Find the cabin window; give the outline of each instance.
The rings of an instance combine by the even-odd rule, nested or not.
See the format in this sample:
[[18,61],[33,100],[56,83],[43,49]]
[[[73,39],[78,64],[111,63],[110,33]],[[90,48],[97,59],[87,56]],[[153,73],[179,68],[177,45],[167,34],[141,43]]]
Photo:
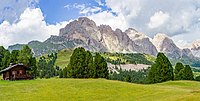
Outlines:
[[19,74],[23,74],[23,70],[19,70]]

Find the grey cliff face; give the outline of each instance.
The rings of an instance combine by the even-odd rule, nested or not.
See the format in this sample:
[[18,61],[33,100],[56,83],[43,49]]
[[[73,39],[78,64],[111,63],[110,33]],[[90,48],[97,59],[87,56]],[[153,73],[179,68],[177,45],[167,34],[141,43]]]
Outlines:
[[135,43],[139,48],[138,52],[139,51],[143,53],[146,53],[156,56],[158,52],[156,48],[150,40],[150,38],[145,35],[146,34],[140,33],[134,29],[130,28],[124,32],[127,33],[127,34],[132,41],[135,42]]
[[147,54],[156,55],[157,53],[157,51],[155,47],[149,40],[148,38],[141,39],[133,38],[135,39],[130,39],[130,38],[127,33],[128,32],[123,32],[119,29],[113,30],[110,26],[106,25],[104,25],[96,26],[95,22],[85,17],[82,17],[70,23],[64,28],[60,29],[60,31],[59,36],[63,36],[64,37],[68,40],[72,41],[78,39],[82,41],[83,43],[79,45],[91,51],[98,51],[117,52],[125,52],[123,53],[130,52],[138,52]]

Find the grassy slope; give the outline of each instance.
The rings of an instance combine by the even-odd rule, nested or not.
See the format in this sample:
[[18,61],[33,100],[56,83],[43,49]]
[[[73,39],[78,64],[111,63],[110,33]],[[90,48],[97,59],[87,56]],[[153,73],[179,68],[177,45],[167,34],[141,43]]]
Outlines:
[[[58,51],[57,58],[55,65],[60,66],[58,67],[63,68],[67,66],[70,60],[70,58],[73,52],[73,50],[69,49],[65,50]],[[37,59],[38,62],[40,58],[40,57],[35,58]],[[47,54],[42,55],[45,57],[47,57]]]
[[58,52],[58,57],[55,64],[59,66],[61,68],[63,68],[67,66],[70,60],[70,58],[73,52],[73,50],[62,50]]
[[155,57],[154,57],[150,55],[138,53],[129,53],[125,54],[119,53],[118,54],[114,53],[102,53],[101,55],[105,58],[107,59],[108,58],[111,60],[117,61],[118,59],[122,60],[120,61],[126,64],[135,64],[133,63],[142,64],[146,64],[148,65],[153,64],[154,60],[155,62]]
[[192,101],[196,100],[196,101],[200,99],[200,82],[184,81],[167,82],[159,84],[149,85],[133,84],[124,82],[107,80],[103,79],[53,79],[45,79],[41,80],[41,79],[25,81],[0,81],[0,100],[2,101],[6,100],[7,101],[17,100],[24,101],[61,101],[75,101],[79,100],[86,101],[96,101],[98,100],[107,101],[153,101],[151,100],[164,101]]

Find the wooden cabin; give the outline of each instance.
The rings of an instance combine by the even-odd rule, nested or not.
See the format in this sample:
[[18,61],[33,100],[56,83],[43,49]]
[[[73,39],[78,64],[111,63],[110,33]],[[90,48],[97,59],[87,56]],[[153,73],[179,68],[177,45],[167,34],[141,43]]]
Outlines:
[[17,80],[28,79],[32,79],[32,77],[31,76],[27,74],[27,70],[30,69],[28,67],[22,64],[13,64],[15,65],[10,65],[10,66],[6,68],[1,71],[0,72],[2,75],[3,73],[3,80]]

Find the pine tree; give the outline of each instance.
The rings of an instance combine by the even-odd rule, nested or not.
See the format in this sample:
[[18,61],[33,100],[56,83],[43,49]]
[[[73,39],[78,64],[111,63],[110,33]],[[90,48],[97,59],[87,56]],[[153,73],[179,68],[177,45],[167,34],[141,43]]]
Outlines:
[[190,66],[188,65],[186,65],[184,69],[184,80],[194,80],[194,77]]
[[83,73],[87,76],[85,77],[88,78],[91,77],[89,78],[93,77],[94,73],[95,70],[93,66],[94,66],[93,63],[93,58],[92,54],[88,51],[86,53],[85,59],[86,58],[85,60],[86,64],[87,65],[85,69],[85,73]]
[[38,74],[37,69],[36,63],[37,65],[36,61],[36,58],[34,57],[32,57],[29,59],[30,63],[29,65],[31,66],[29,66],[31,70],[30,73],[35,79]]
[[183,68],[184,70],[184,65],[182,63],[178,62],[179,63],[176,63],[174,71],[174,79],[177,80],[181,80],[183,77],[183,73],[182,75],[183,71],[181,72],[180,72]]
[[47,67],[47,62],[44,56],[40,57],[40,58],[38,62],[38,70],[40,78],[43,78],[45,75],[47,73],[45,68]]
[[2,65],[1,70],[7,68],[10,64],[10,53],[7,49],[4,53],[4,58],[3,56],[2,60],[1,64],[2,62],[1,67]]
[[15,63],[13,64],[17,63],[19,55],[19,50],[14,50],[11,52],[10,59],[10,63]]
[[69,68],[68,73],[69,77],[77,78],[81,78],[85,77],[85,69],[87,65],[85,61],[86,59],[85,60],[86,56],[85,58],[86,53],[84,48],[80,47],[78,48],[76,48],[73,53],[71,57],[70,56],[70,61],[68,65],[68,70]]
[[197,81],[200,81],[200,76],[198,76],[194,79]]
[[28,45],[24,45],[26,46],[23,46],[22,50],[20,51],[18,59],[18,63],[22,63],[27,66],[31,65],[30,64],[30,61],[29,61],[33,56],[33,54],[31,50]]
[[[94,60],[92,55],[89,51],[85,51],[85,49],[81,47],[78,48],[76,48],[72,54],[71,58],[70,56],[70,61],[67,67],[66,74],[67,72],[68,77],[77,78],[89,78],[93,77],[98,78],[108,78],[108,71],[107,64],[104,58],[98,53],[96,53],[95,58],[94,56]],[[63,72],[64,74],[66,73],[64,72]]]
[[108,78],[108,71],[107,64],[104,58],[98,53],[97,52],[94,58],[94,65],[96,72],[95,70],[95,74],[94,77],[97,78]]
[[173,69],[171,64],[167,57],[162,53],[158,53],[155,63],[156,64],[153,64],[149,72],[148,78],[151,84],[152,83],[158,83],[166,81],[173,80],[174,78]]
[[[2,62],[2,58],[4,57],[4,54],[6,50],[3,46],[0,46],[0,62]],[[1,67],[1,66],[0,65],[0,67]]]

